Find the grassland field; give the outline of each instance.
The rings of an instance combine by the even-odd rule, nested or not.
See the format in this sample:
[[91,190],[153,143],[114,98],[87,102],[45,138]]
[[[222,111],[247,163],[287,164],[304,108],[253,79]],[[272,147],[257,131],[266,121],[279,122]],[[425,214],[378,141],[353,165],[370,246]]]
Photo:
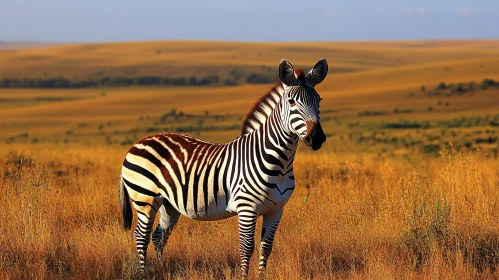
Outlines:
[[[499,176],[497,155],[499,146],[499,40],[477,41],[325,42],[303,43],[247,43],[199,41],[86,44],[0,49],[0,78],[75,77],[162,75],[203,76],[215,73],[223,78],[233,67],[247,71],[265,71],[276,68],[282,57],[307,70],[321,57],[327,58],[331,72],[317,90],[324,99],[321,105],[321,123],[329,139],[318,153],[300,146],[296,163],[297,189],[287,207],[276,237],[276,245],[269,264],[268,278],[294,279],[496,279],[499,259],[499,229],[497,221]],[[243,83],[236,86],[175,87],[167,86],[97,87],[74,89],[2,88],[0,94],[0,203],[4,210],[0,211],[0,278],[5,279],[100,279],[137,277],[137,262],[132,234],[121,227],[116,185],[121,163],[128,148],[141,138],[162,131],[175,131],[217,142],[229,141],[239,135],[242,122],[251,105],[271,88],[271,84],[256,85]],[[237,276],[237,220],[203,223],[181,219],[170,240],[163,260],[157,262],[151,248],[149,279],[231,279]]]

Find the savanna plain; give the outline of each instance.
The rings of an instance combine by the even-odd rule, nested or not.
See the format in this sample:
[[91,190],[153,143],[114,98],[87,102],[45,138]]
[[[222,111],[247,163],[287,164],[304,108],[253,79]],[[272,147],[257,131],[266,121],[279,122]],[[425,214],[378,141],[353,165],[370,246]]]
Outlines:
[[[499,159],[499,41],[464,41],[328,42],[302,43],[248,43],[193,41],[175,41],[36,46],[9,44],[0,51],[0,279],[134,279],[139,277],[133,233],[123,229],[117,191],[118,176],[124,156],[132,144],[144,137],[163,131],[186,133],[209,141],[226,142],[238,136],[245,116],[254,102],[277,81],[277,67],[282,57],[307,71],[319,58],[326,57],[329,62],[329,76],[316,88],[323,99],[321,106],[321,122],[328,139],[320,151],[313,152],[300,145],[295,164],[296,190],[287,205],[276,235],[274,249],[269,261],[266,278],[291,279],[499,279]],[[157,261],[151,244],[149,249],[147,277],[151,279],[232,279],[238,276],[238,239],[237,218],[214,222],[197,222],[182,217],[167,243],[163,259]],[[250,278],[256,278],[258,245],[252,260]]]

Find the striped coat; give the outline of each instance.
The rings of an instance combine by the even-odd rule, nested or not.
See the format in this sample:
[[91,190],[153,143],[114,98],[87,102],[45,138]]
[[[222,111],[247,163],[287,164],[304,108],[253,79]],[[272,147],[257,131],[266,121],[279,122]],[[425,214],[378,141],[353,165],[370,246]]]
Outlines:
[[174,133],[161,133],[142,139],[129,150],[123,164],[119,188],[125,228],[130,228],[132,221],[131,204],[137,210],[138,221],[134,232],[141,271],[145,270],[146,254],[156,213],[160,212],[160,221],[152,236],[154,246],[160,258],[167,240],[181,215],[197,220],[211,221],[238,216],[240,237],[241,273],[246,277],[250,258],[253,252],[256,221],[259,216],[263,216],[262,239],[260,245],[260,271],[264,270],[272,248],[273,239],[285,205],[295,188],[293,164],[298,143],[301,139],[313,150],[319,149],[326,138],[320,124],[319,104],[321,99],[313,87],[322,81],[327,73],[327,62],[322,58],[306,76],[300,69],[295,70],[291,64],[284,59],[279,66],[280,81],[255,104],[244,122],[241,136],[228,143],[221,144],[208,142],[185,135]]

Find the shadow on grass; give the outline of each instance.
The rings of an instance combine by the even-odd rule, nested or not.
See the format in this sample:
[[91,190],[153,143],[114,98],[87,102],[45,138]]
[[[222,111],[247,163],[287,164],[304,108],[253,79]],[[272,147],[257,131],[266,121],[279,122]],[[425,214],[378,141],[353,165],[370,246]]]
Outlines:
[[486,271],[496,272],[498,268],[499,262],[499,234],[495,233],[487,232],[482,232],[482,233],[473,235],[467,240],[463,242],[464,244],[461,249],[463,256],[466,261],[471,262],[476,269],[480,272],[488,272]]
[[239,274],[239,257],[236,255],[228,255],[222,258],[216,258],[215,256],[207,258],[204,258],[200,256],[190,257],[183,255],[168,255],[165,251],[165,255],[162,260],[158,260],[155,258],[150,259],[148,263],[149,268],[147,272],[147,279],[189,279],[195,276],[202,277],[208,277],[212,279],[231,279],[237,277]]
[[300,271],[302,279],[313,279],[317,277],[331,276],[336,275],[346,274],[353,271],[358,271],[364,269],[366,261],[361,254],[353,250],[332,248],[319,241],[312,241],[308,247],[299,254],[301,267]]

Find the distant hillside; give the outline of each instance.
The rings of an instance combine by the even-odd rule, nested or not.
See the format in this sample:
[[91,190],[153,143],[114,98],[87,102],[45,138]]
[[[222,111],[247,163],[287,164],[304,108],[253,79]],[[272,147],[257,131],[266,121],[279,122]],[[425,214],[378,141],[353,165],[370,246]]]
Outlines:
[[[430,72],[441,69],[453,75],[448,68],[455,72],[461,63],[467,67],[477,64],[477,68],[499,57],[499,41],[412,41],[390,42],[359,42],[269,43],[225,42],[205,41],[160,41],[150,42],[106,43],[61,45],[42,45],[45,43],[25,43],[25,49],[20,42],[16,51],[5,50],[6,46],[17,47],[12,43],[3,43],[5,49],[0,51],[0,81],[0,87],[70,88],[111,86],[166,85],[184,86],[199,85],[232,85],[250,83],[274,83],[277,78],[277,65],[282,58],[286,58],[298,67],[310,68],[320,57],[326,57],[330,64],[330,73],[334,74],[362,72],[369,76],[385,75],[395,68],[400,68],[408,76],[415,69],[429,68]],[[477,79],[481,79],[483,75],[496,72],[488,66],[473,70]]]

